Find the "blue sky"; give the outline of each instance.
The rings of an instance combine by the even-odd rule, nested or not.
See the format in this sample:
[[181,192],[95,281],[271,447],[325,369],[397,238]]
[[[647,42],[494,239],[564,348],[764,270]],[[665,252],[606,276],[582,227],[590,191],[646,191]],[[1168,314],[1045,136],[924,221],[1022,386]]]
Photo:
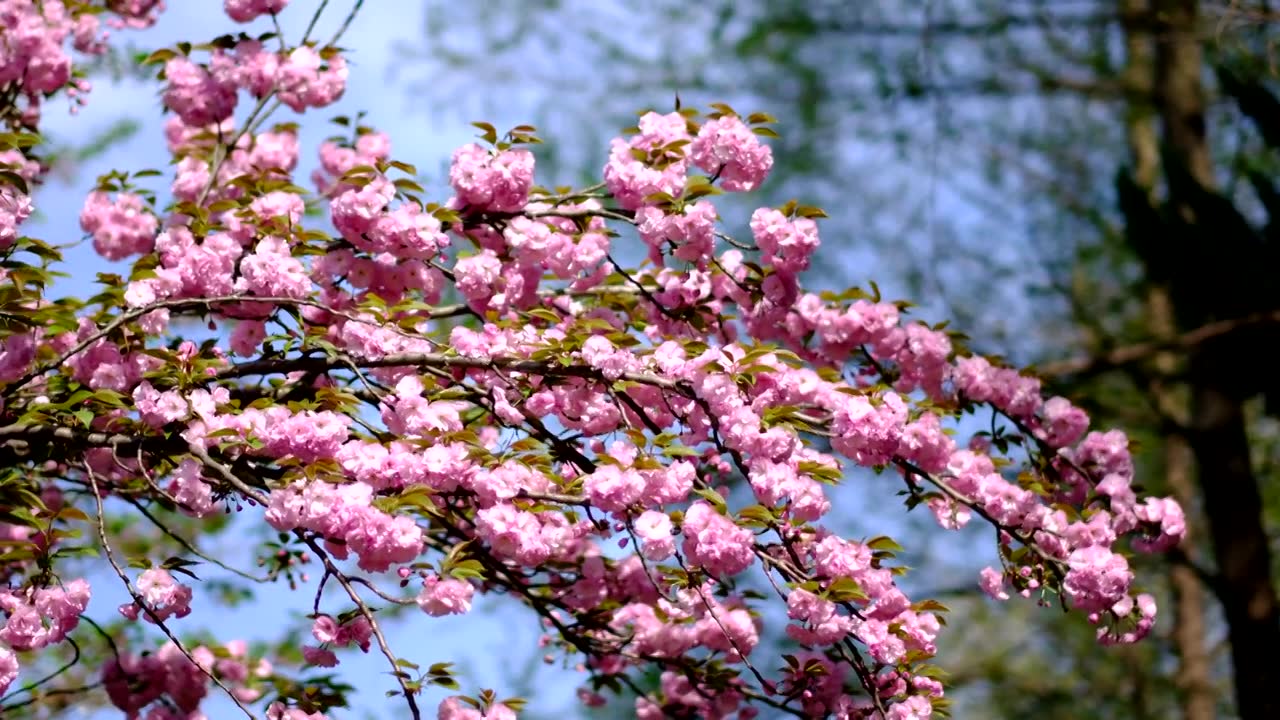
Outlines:
[[[395,158],[416,164],[427,180],[428,195],[441,201],[448,196],[444,171],[453,148],[471,140],[476,132],[464,118],[448,113],[422,113],[422,104],[406,94],[403,73],[393,74],[396,42],[423,42],[415,3],[368,2],[343,40],[352,71],[346,95],[334,106],[307,115],[302,124],[302,166],[296,176],[305,180],[316,163],[315,147],[334,130],[327,118],[366,110],[368,123],[390,134]],[[110,84],[99,79],[86,108],[73,118],[59,101],[46,106],[44,128],[51,137],[62,142],[82,142],[125,117],[137,120],[141,128],[132,138],[76,170],[72,182],[45,187],[37,196],[38,218],[27,226],[28,233],[61,244],[81,239],[78,217],[84,197],[100,174],[112,169],[165,168],[167,160],[161,129],[163,120],[156,82]],[[441,619],[410,612],[412,622],[392,623],[387,637],[400,655],[423,665],[452,660],[465,672],[464,691],[492,688],[502,697],[517,693],[517,680],[536,656],[538,628],[532,615],[511,604],[480,601],[471,616]],[[206,627],[222,638],[274,638],[309,609],[314,585],[291,592],[281,584],[268,589],[258,605],[215,615],[197,586],[196,612],[173,626],[180,632]],[[905,533],[895,479],[858,475],[837,493],[836,526],[856,536]],[[156,28],[118,38],[150,50],[184,40],[199,41],[240,29],[223,16],[220,2],[172,2]],[[366,655],[343,651],[341,671],[357,689],[354,713],[335,713],[335,717],[400,716],[403,701],[384,699],[383,692],[395,685],[377,651]],[[538,671],[533,707],[549,716],[572,716],[577,675],[556,666]],[[95,272],[123,272],[126,266],[100,260],[86,241],[67,252],[69,278],[55,286],[53,295],[81,295],[91,290]],[[490,104],[495,114],[485,118],[500,128],[537,119],[537,97],[505,96]],[[127,597],[112,576],[97,579],[90,613],[109,618]],[[319,1],[294,0],[280,20],[288,38],[297,39]],[[349,8],[349,0],[333,0],[314,36],[328,38]],[[242,536],[234,532],[220,540],[227,557],[251,569],[251,548],[235,545]],[[234,709],[224,701],[211,703],[206,711],[212,718],[233,717]],[[916,566],[937,558],[936,545],[925,545]],[[945,545],[949,554],[964,553],[972,544],[953,542]],[[348,608],[331,592],[327,607],[335,613]],[[965,575],[932,579],[935,585],[956,585]],[[431,693],[422,705],[433,708],[445,692]],[[252,25],[250,32],[265,32],[271,24],[264,19]],[[556,142],[554,126],[541,134]],[[276,120],[295,119],[286,109]],[[167,177],[154,188],[163,192]],[[261,517],[251,509],[250,523]],[[218,576],[204,569],[202,577]]]

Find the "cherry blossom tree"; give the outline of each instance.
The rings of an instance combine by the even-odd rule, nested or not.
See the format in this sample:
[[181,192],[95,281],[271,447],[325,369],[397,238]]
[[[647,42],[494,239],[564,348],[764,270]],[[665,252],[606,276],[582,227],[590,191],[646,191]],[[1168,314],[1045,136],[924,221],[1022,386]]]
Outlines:
[[[354,1],[332,39],[311,36],[324,1],[302,38],[286,38],[274,21],[288,0],[225,0],[226,12],[245,32],[155,51],[143,61],[158,68],[172,168],[113,171],[85,200],[80,223],[101,258],[130,263],[128,277],[102,274],[92,298],[49,298],[46,291],[63,260],[57,246],[21,233],[42,175],[39,118],[52,98],[84,103],[90,89],[74,63],[107,50],[107,29],[146,28],[164,8],[155,0],[0,2],[0,71],[6,87],[0,203],[0,414],[0,532],[6,588],[0,591],[0,713],[41,716],[77,703],[108,702],[129,718],[201,718],[204,701],[225,694],[248,716],[295,720],[342,716],[342,657],[358,652],[382,654],[408,717],[431,715],[422,698],[434,685],[456,691],[433,710],[439,718],[515,718],[524,700],[500,698],[387,637],[379,611],[405,607],[423,622],[470,611],[477,593],[503,597],[545,630],[541,646],[579,671],[583,704],[628,703],[637,717],[925,718],[946,713],[945,687],[933,658],[947,608],[903,593],[892,539],[842,537],[827,528],[828,490],[851,467],[873,468],[949,531],[978,522],[993,527],[999,560],[973,580],[999,601],[1016,594],[1080,614],[1104,644],[1139,642],[1156,621],[1155,601],[1135,587],[1125,552],[1162,552],[1186,532],[1181,509],[1170,499],[1138,497],[1127,437],[1098,429],[1065,397],[1044,398],[1037,378],[967,351],[962,334],[910,319],[908,303],[886,302],[874,292],[809,293],[800,282],[818,252],[822,210],[794,203],[751,213],[749,239],[724,232],[714,198],[758,189],[773,166],[771,116],[719,107],[646,113],[614,142],[599,185],[549,188],[535,184],[535,128],[479,126],[480,138],[454,152],[446,191],[433,201],[411,165],[393,158],[390,139],[358,118],[336,117],[344,135],[304,149],[288,112],[309,119],[344,94],[348,73],[339,41],[363,4]],[[236,635],[191,637],[187,617],[218,612],[194,598],[200,564],[218,565],[245,583],[280,583],[309,615],[311,641],[262,653]],[[231,523],[259,542],[260,568],[236,568],[200,546]],[[773,609],[798,652],[770,655],[759,640]],[[132,600],[116,608],[90,607],[99,582],[119,582]],[[322,169],[306,180],[294,177],[301,152],[317,152]],[[657,690],[639,687],[638,672],[660,672]]]

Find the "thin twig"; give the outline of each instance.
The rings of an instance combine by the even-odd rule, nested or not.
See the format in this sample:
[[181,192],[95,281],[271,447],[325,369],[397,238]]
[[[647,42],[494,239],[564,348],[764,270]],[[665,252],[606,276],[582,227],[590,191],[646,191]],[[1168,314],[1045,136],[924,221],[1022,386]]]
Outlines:
[[217,685],[250,720],[255,720],[255,716],[227,686],[212,672],[199,663],[146,602],[133,585],[127,575],[116,561],[106,533],[102,496],[97,483],[96,473],[86,461],[83,466],[90,480],[90,484],[95,496],[96,510],[96,520],[98,536],[109,563],[129,594],[137,605],[192,664]]
[[47,675],[35,681],[30,682],[0,698],[1,703],[21,693],[32,693],[34,702],[40,696],[31,692],[44,684],[55,679],[75,666],[81,658],[81,651],[79,646],[72,637],[68,636],[66,640],[74,650],[72,659]]
[[339,583],[360,612],[369,623],[381,652],[390,664],[392,672],[401,688],[412,717],[416,720],[421,720],[421,714],[412,690],[408,686],[405,673],[398,664],[373,613],[344,574],[339,570],[322,547],[316,541],[301,530],[295,530],[294,535],[308,545],[324,565],[326,569]]

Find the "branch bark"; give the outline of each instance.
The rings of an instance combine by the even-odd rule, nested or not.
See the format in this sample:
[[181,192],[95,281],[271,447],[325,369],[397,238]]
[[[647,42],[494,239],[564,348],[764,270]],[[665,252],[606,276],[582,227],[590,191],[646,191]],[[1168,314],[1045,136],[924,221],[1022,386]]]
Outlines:
[[1036,367],[1036,373],[1043,377],[1054,377],[1073,376],[1077,378],[1089,377],[1150,359],[1162,352],[1174,350],[1195,350],[1198,346],[1230,334],[1269,325],[1280,325],[1280,310],[1255,314],[1240,318],[1217,321],[1206,324],[1185,333],[1116,348],[1098,355],[1083,356],[1043,364]]

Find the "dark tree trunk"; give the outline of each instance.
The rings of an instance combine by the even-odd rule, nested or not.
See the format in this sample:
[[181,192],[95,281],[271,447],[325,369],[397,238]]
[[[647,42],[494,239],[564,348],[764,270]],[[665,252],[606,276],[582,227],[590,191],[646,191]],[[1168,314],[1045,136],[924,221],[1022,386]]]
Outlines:
[[1273,720],[1280,717],[1280,615],[1271,574],[1271,557],[1261,515],[1261,500],[1255,476],[1252,471],[1242,403],[1204,378],[1193,389],[1192,448],[1197,461],[1199,480],[1218,572],[1218,595],[1224,609],[1230,641],[1238,710],[1242,720]]
[[[1251,466],[1244,403],[1257,379],[1237,377],[1252,370],[1240,365],[1239,344],[1209,343],[1194,351],[1190,359],[1191,400],[1188,439],[1194,458],[1218,575],[1217,593],[1227,619],[1238,711],[1242,720],[1275,720],[1280,714],[1280,619],[1257,479]],[[1216,247],[1229,254],[1243,238],[1222,238],[1232,230],[1207,213],[1201,200],[1216,187],[1207,136],[1202,38],[1197,0],[1157,0],[1153,3],[1156,51],[1155,98],[1161,120],[1170,210],[1200,252]],[[1216,314],[1212,295],[1184,286],[1174,293],[1177,317],[1199,319]],[[1198,272],[1225,275],[1210,280],[1215,288],[1225,288],[1232,258],[1218,258]],[[1195,268],[1183,278],[1190,284],[1197,281]],[[1249,262],[1243,254],[1235,262]]]

